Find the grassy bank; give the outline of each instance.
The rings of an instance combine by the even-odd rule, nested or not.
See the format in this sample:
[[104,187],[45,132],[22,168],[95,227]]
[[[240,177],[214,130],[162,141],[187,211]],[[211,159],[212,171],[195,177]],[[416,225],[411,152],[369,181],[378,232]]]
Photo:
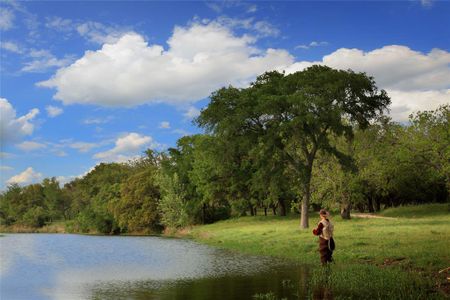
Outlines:
[[[379,215],[391,218],[355,218],[344,220],[337,216],[331,219],[335,225],[336,250],[334,254],[335,264],[330,268],[334,271],[327,275],[326,284],[320,267],[313,272],[313,281],[318,285],[328,286],[340,297],[375,299],[385,298],[408,299],[441,298],[448,294],[448,273],[438,273],[439,270],[449,267],[450,259],[450,214],[448,205],[434,204],[420,206],[389,209]],[[268,216],[246,217],[224,221],[209,225],[194,227],[189,234],[197,241],[211,245],[246,253],[282,257],[306,264],[317,265],[319,260],[317,249],[317,238],[312,235],[311,231],[317,220],[317,214],[311,214],[310,230],[299,230],[299,218],[296,214],[288,217]]]
[[0,225],[0,233],[69,233],[66,229],[66,223],[64,222],[55,222],[50,224],[49,224],[42,227],[34,227],[18,224],[16,224],[8,226]]

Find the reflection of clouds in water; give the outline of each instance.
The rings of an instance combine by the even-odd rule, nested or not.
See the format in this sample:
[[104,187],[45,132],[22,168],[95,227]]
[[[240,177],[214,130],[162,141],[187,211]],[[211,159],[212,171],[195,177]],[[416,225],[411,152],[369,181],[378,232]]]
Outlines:
[[[16,273],[32,271],[37,274],[41,273],[48,278],[37,282],[35,278],[26,278],[31,282],[23,282],[30,290],[32,286],[41,293],[33,299],[43,295],[47,298],[58,299],[83,299],[90,298],[96,289],[136,286],[142,283],[150,284],[154,287],[178,280],[186,280],[221,276],[234,273],[238,273],[244,275],[269,269],[273,265],[280,265],[280,261],[276,261],[272,258],[250,257],[215,249],[186,240],[171,239],[152,237],[115,237],[68,235],[11,235],[11,242],[6,242],[8,238],[1,238],[2,246],[2,269],[18,269]],[[4,276],[9,280],[9,284],[14,284],[19,277]],[[24,263],[14,267],[19,260]]]
[[46,294],[54,299],[76,299],[92,297],[91,293],[96,289],[107,286],[107,290],[122,285],[128,286],[137,285],[145,281],[156,289],[161,285],[171,281],[220,276],[232,273],[255,272],[268,268],[275,263],[273,260],[239,255],[214,249],[188,241],[153,238],[153,241],[145,240],[137,240],[140,238],[132,238],[134,246],[139,248],[142,252],[141,262],[135,262],[131,256],[106,259],[111,265],[104,265],[81,269],[69,268],[59,271],[56,278],[55,288],[45,290]]
[[2,237],[0,237],[0,276],[5,276],[11,269],[17,260],[22,259],[27,259],[32,261],[36,261],[38,259],[34,249],[35,244],[34,240],[31,236],[24,238],[15,235],[12,239],[12,235],[5,235]]
[[46,264],[57,264],[63,261],[62,257],[58,256],[54,253],[48,252],[38,246],[38,240],[37,242],[38,235],[34,234],[6,234],[0,238],[0,276],[3,277],[7,275],[9,271],[13,270],[14,265],[25,260],[26,260],[34,264],[48,265]]

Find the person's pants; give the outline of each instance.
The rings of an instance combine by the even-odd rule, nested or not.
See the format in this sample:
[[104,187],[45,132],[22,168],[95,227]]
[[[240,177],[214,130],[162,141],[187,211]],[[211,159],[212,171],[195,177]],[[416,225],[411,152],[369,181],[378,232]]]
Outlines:
[[325,264],[329,262],[332,262],[332,254],[333,252],[329,249],[328,244],[328,240],[322,239],[324,238],[319,237],[319,249],[321,261],[322,264]]

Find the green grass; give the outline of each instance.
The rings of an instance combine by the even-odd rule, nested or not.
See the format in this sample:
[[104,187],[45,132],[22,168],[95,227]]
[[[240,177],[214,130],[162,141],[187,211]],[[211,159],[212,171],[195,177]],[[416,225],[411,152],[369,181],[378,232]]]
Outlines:
[[414,218],[425,218],[436,217],[436,218],[448,216],[450,213],[450,203],[446,204],[436,204],[416,205],[400,206],[402,207],[390,208],[385,210],[380,213],[381,216],[391,217]]
[[[383,211],[380,215],[388,217],[395,217],[395,219],[371,219],[353,218],[349,220],[343,220],[338,216],[332,217],[335,228],[336,249],[334,253],[335,264],[331,267],[337,270],[331,282],[336,293],[342,296],[361,298],[365,293],[375,299],[393,298],[398,299],[421,299],[425,292],[428,298],[438,297],[438,294],[429,295],[431,287],[445,284],[445,274],[438,275],[438,271],[449,266],[450,258],[450,215],[447,204],[428,205],[393,208]],[[280,257],[290,259],[300,263],[315,265],[319,263],[317,239],[311,232],[317,221],[317,213],[310,215],[310,229],[300,231],[298,214],[286,217],[270,216],[245,217],[223,221],[214,224],[195,227],[190,233],[194,239],[203,243],[245,253]],[[394,297],[394,286],[395,282],[407,289],[413,289],[413,298]],[[380,289],[393,294],[380,294]]]

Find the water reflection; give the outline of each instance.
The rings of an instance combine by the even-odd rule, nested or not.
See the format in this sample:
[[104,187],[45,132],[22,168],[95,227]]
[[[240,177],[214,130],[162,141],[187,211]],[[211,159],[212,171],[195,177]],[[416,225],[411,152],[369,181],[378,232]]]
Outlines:
[[0,286],[2,299],[187,299],[250,299],[254,294],[273,292],[279,297],[296,298],[304,292],[298,290],[299,284],[286,284],[286,282],[306,282],[305,269],[277,259],[241,255],[200,245],[192,241],[151,237],[112,237],[75,235],[27,234],[7,235],[0,238],[1,260]]

